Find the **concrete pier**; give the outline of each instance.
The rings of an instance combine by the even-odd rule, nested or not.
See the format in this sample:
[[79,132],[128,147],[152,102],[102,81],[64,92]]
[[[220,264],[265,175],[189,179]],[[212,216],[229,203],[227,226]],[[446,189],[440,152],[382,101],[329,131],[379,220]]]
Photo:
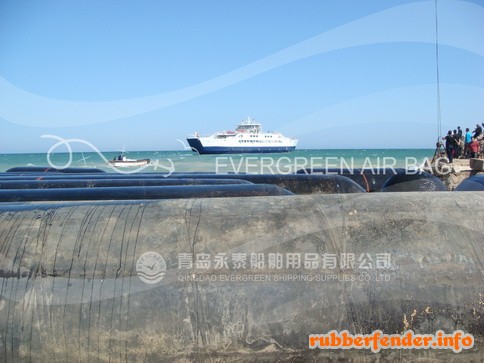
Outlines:
[[469,168],[475,171],[484,172],[484,159],[481,159],[473,158],[469,160]]

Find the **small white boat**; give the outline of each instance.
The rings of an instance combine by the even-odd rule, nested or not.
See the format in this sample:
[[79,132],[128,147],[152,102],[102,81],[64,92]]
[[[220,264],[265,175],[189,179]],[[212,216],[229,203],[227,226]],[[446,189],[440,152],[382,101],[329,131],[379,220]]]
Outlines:
[[111,161],[108,161],[108,166],[123,167],[135,167],[140,166],[147,165],[150,163],[150,159],[129,159],[124,156],[120,154]]

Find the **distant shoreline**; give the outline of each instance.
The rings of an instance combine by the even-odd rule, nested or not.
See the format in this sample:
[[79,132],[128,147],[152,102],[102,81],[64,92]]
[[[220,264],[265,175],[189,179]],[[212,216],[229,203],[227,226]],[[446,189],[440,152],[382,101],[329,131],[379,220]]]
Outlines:
[[[436,148],[340,148],[314,149],[311,148],[307,149],[297,149],[291,153],[295,152],[306,151],[369,151],[376,150],[374,151],[406,150],[424,150],[433,152]],[[173,150],[139,150],[127,151],[127,153],[152,153],[156,152],[169,153],[174,153],[188,151],[190,150],[175,149]],[[0,152],[0,156],[11,155],[19,155],[42,154],[46,154],[46,152]],[[108,150],[110,151],[101,151],[104,153],[110,153],[119,154],[119,151]],[[82,152],[86,154],[91,153],[96,153],[93,151],[82,151]],[[69,154],[66,152],[59,152],[58,154]],[[81,151],[76,151],[74,153],[81,153]]]

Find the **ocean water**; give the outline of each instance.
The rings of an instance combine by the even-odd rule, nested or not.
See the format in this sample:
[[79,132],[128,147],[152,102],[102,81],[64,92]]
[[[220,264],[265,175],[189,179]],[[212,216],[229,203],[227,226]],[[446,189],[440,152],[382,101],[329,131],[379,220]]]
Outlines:
[[352,168],[409,167],[422,165],[426,158],[432,158],[434,150],[430,149],[324,149],[320,150],[312,149],[306,150],[302,149],[287,153],[263,154],[235,154],[213,155],[199,155],[189,150],[177,151],[134,151],[125,153],[126,158],[139,159],[149,158],[152,162],[150,166],[113,169],[107,165],[107,160],[112,160],[119,152],[84,152],[62,153],[0,154],[0,172],[4,172],[13,167],[24,166],[50,166],[60,168],[68,167],[89,168],[96,168],[111,172],[119,171],[124,172],[138,171],[167,173],[171,171],[180,172],[252,173],[288,173],[293,172],[303,167],[326,168]]

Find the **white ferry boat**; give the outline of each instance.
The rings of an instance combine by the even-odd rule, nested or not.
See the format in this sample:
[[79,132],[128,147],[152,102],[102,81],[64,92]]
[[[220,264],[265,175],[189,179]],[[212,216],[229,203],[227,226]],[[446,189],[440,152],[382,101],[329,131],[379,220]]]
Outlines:
[[280,132],[262,132],[262,125],[249,118],[238,124],[235,131],[228,131],[218,132],[206,137],[201,137],[196,133],[187,138],[188,143],[192,149],[200,154],[215,154],[238,153],[276,153],[294,151],[299,140],[283,136]]

